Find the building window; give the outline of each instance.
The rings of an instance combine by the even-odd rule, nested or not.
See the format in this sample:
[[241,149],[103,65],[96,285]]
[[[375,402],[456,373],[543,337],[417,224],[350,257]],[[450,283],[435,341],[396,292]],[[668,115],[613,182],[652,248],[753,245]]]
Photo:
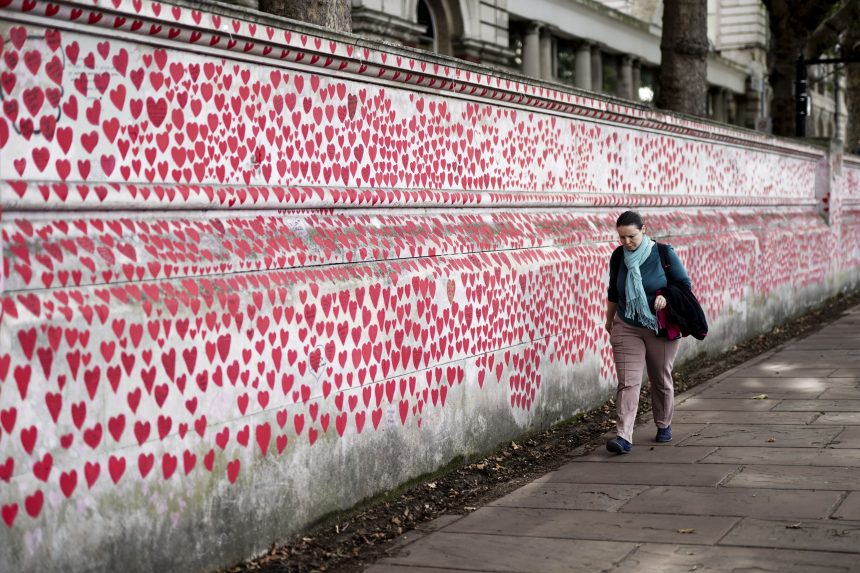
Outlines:
[[656,78],[657,79],[656,69],[642,66],[640,70],[640,84],[638,96],[639,100],[644,103],[653,104],[656,98],[657,86]]
[[509,47],[514,53],[512,61],[512,66],[518,69],[522,69],[523,59],[523,52],[526,27],[527,23],[525,21],[509,19],[508,29]]
[[417,47],[424,50],[431,51],[437,51],[435,36],[436,35],[433,15],[426,0],[419,0],[417,6],[417,21],[419,25],[425,26],[425,31],[417,40]]

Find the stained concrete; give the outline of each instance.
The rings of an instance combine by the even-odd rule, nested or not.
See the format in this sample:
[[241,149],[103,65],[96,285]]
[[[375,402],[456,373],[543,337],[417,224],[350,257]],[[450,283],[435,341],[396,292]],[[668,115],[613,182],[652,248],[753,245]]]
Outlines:
[[[562,467],[462,518],[449,517],[435,533],[420,532],[392,549],[389,556],[367,570],[374,573],[454,571],[514,571],[717,572],[823,573],[860,571],[860,399],[840,398],[852,395],[860,380],[860,369],[808,366],[812,363],[840,365],[860,358],[860,307],[811,337],[791,342],[678,397],[671,444],[653,443],[654,423],[646,420],[636,428],[633,452],[622,456],[607,453],[601,444]],[[757,393],[772,393],[777,399],[753,400]]]

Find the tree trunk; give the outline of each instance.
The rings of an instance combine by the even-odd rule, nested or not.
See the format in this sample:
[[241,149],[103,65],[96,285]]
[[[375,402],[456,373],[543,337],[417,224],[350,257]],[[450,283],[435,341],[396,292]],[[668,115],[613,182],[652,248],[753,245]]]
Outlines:
[[657,104],[660,108],[704,117],[707,113],[707,83],[706,79],[708,46],[707,33],[707,0],[664,0],[664,6],[661,47],[660,90]]
[[791,13],[794,8],[788,0],[766,0],[765,4],[768,10],[771,38],[768,52],[769,68],[769,79],[773,94],[771,105],[772,130],[775,135],[794,136],[796,132],[795,128],[794,85],[796,60],[806,40],[806,34],[799,38],[797,32],[793,29]]
[[795,136],[795,108],[794,93],[795,65],[798,56],[804,51],[807,58],[815,58],[821,56],[822,52],[832,47],[827,45],[826,37],[829,31],[820,29],[821,25],[839,27],[843,16],[841,12],[848,5],[857,5],[856,0],[762,0],[768,11],[771,36],[768,57],[770,80],[773,91],[772,113],[773,134],[787,136]]
[[852,63],[846,65],[846,71],[847,83],[846,87],[847,119],[845,145],[847,151],[860,156],[860,63]]
[[779,45],[773,46],[774,60],[770,70],[770,82],[773,92],[771,107],[773,133],[777,135],[794,137],[796,133],[796,114],[794,86],[796,71],[796,62],[802,48],[802,41],[795,40],[789,33]]
[[259,5],[261,11],[317,25],[333,31],[352,32],[351,9],[351,0],[260,0]]
[[[845,83],[845,96],[847,111],[845,142],[845,151],[860,156],[860,62],[846,64],[844,71]],[[842,55],[849,58],[860,58],[860,7],[855,3],[855,8],[851,14],[842,41]]]

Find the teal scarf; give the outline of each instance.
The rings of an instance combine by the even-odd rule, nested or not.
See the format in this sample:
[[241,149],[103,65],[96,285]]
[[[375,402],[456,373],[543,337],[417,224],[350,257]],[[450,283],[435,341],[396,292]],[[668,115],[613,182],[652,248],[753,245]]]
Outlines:
[[624,250],[624,261],[628,271],[626,281],[626,294],[625,317],[637,321],[657,333],[658,329],[655,315],[650,310],[642,281],[640,266],[650,255],[655,244],[647,235],[643,235],[643,240],[635,251]]

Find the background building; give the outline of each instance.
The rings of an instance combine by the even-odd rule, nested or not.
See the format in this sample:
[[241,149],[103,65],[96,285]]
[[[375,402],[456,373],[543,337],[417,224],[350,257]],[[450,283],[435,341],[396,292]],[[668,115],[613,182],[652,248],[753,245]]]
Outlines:
[[[353,31],[358,34],[509,69],[546,80],[647,103],[655,100],[659,68],[663,0],[353,0]],[[711,47],[707,75],[709,86],[708,115],[715,120],[769,132],[769,90],[766,57],[769,37],[767,12],[760,0],[708,0],[708,36]],[[845,132],[845,104],[832,69],[811,69],[812,112],[808,135],[818,137],[831,137]],[[836,117],[838,99],[841,118]]]

